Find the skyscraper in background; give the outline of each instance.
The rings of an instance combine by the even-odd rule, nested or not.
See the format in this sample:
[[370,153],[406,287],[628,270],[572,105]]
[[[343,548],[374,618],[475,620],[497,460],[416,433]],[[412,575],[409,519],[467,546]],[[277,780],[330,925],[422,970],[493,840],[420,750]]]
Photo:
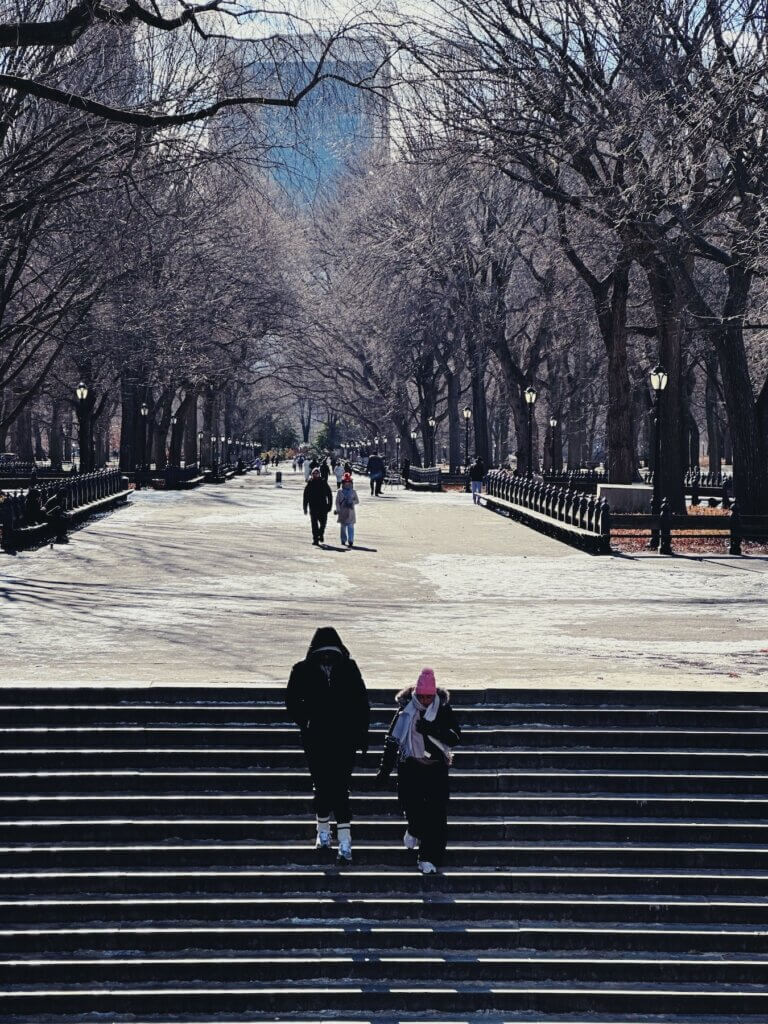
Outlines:
[[[386,50],[380,41],[369,38],[336,41],[329,56],[323,58],[322,73],[328,77],[313,88],[295,108],[271,106],[239,108],[227,115],[228,127],[241,129],[253,154],[288,195],[301,202],[311,202],[318,194],[332,192],[335,181],[349,162],[368,154],[385,160],[389,153],[389,125],[388,110],[386,69],[381,70]],[[262,56],[250,80],[246,79],[244,91],[269,95],[284,95],[298,92],[310,81],[320,62],[320,44],[315,37],[293,36],[271,55],[272,64]]]

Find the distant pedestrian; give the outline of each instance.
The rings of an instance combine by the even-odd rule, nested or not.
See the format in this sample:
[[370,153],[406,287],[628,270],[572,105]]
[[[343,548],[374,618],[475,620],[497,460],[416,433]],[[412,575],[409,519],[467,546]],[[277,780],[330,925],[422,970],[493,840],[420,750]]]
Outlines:
[[380,496],[386,468],[383,458],[377,452],[369,457],[367,467],[370,479],[371,495]]
[[396,695],[398,710],[389,729],[377,778],[384,781],[397,764],[399,802],[408,823],[403,842],[407,850],[418,850],[418,868],[424,874],[434,873],[442,865],[447,843],[447,816],[449,800],[449,768],[453,759],[452,749],[461,741],[461,731],[450,702],[449,692],[437,687],[433,670],[425,667],[420,674],[416,686],[404,689]]
[[486,470],[484,462],[482,458],[476,457],[474,462],[471,466],[469,471],[470,483],[473,501],[476,504],[480,504],[483,482],[486,476]]
[[331,470],[327,456],[320,461],[319,467],[322,478],[326,483],[331,475]]
[[306,459],[303,466],[305,481],[308,481],[311,475],[313,469],[317,468],[317,464],[316,460],[312,459]]
[[403,480],[406,490],[408,487],[411,465],[410,461],[407,457],[403,459],[401,467],[401,476]]
[[315,846],[318,851],[332,850],[331,815],[335,815],[338,843],[338,862],[342,865],[352,863],[350,784],[357,751],[365,757],[368,748],[369,706],[365,684],[359,669],[334,628],[324,627],[315,632],[304,660],[294,665],[287,686],[286,707],[291,719],[298,725],[313,784],[317,832]]
[[340,460],[336,460],[334,464],[333,471],[336,479],[337,489],[338,489],[342,486],[342,482],[345,472]]
[[351,475],[344,474],[341,484],[341,488],[337,491],[336,502],[336,514],[340,527],[340,540],[342,545],[348,545],[351,549],[354,543],[356,516],[355,505],[359,504],[359,499],[354,487]]
[[310,479],[304,488],[303,501],[303,508],[305,516],[309,511],[311,522],[313,541],[314,546],[324,541],[324,536],[328,515],[333,506],[333,498],[332,493],[326,481],[322,479],[319,469],[313,469]]

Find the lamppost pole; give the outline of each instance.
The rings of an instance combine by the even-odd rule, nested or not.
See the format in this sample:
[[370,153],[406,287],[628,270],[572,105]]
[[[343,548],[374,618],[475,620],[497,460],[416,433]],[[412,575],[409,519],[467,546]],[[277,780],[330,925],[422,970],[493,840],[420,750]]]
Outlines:
[[472,412],[469,407],[465,407],[463,411],[463,416],[465,420],[465,470],[468,470],[469,464],[469,429]]
[[[654,394],[654,451],[653,488],[651,512],[653,516],[659,516],[661,512],[662,497],[661,490],[661,427],[660,404],[661,394],[667,386],[668,376],[664,368],[659,364],[650,371],[650,380],[651,388]],[[656,550],[659,546],[659,530],[652,530],[649,545],[649,549]]]
[[554,476],[557,469],[556,464],[556,430],[558,423],[557,417],[553,416],[550,418],[551,436],[551,445],[552,451],[551,453],[552,461],[551,471]]
[[411,437],[415,459],[415,461],[419,462],[419,455],[417,443],[417,433],[414,429],[410,435]]
[[[79,432],[80,460],[80,472],[88,471],[92,468],[90,464],[90,432],[88,422],[88,411],[86,403],[90,389],[81,380],[75,390],[78,401],[77,413]],[[83,459],[85,451],[85,471],[83,465]]]
[[428,421],[431,431],[431,445],[432,449],[431,456],[431,461],[433,466],[437,466],[437,456],[435,439],[436,435],[436,420],[434,417],[430,417]]
[[171,417],[170,458],[170,464],[173,469],[175,465],[174,453],[176,440],[176,427],[178,420],[178,416],[174,413]]
[[532,434],[533,420],[533,410],[537,397],[537,393],[533,387],[529,386],[524,393],[525,400],[527,404],[528,416],[528,459],[527,476],[533,477],[533,438]]
[[198,467],[198,472],[201,466],[202,452],[202,447],[203,431],[197,431],[197,438],[196,459]]
[[140,468],[136,485],[139,490],[141,486],[141,479],[144,475],[146,471],[147,451],[147,419],[149,411],[146,401],[140,406],[141,440],[141,459]]

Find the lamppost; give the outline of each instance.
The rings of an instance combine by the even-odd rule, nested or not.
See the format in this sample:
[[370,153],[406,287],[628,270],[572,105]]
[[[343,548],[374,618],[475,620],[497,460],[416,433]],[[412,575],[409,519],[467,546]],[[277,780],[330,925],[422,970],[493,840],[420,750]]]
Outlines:
[[432,459],[432,465],[437,466],[437,458],[435,438],[436,432],[436,427],[437,423],[435,417],[429,417],[428,422],[431,429]]
[[170,457],[169,461],[172,468],[174,464],[175,430],[178,420],[178,415],[173,413],[170,420],[171,426],[170,451],[169,452]]
[[377,434],[375,437],[374,435],[373,442],[375,447],[375,451],[378,452],[379,438]]
[[463,416],[465,420],[465,469],[468,469],[469,463],[469,428],[472,412],[470,408],[465,407],[463,411]]
[[211,468],[215,476],[217,465],[216,451],[217,441],[217,435],[210,435],[210,458]]
[[416,443],[417,435],[417,431],[413,430],[410,435],[412,440],[415,457],[417,462],[419,460],[419,456],[418,447]]
[[199,470],[201,464],[202,452],[202,447],[203,431],[197,431],[197,445],[196,454],[198,469]]
[[533,414],[533,410],[537,397],[537,393],[532,385],[525,389],[524,395],[528,411],[528,467],[527,476],[533,476],[533,439],[532,434]]
[[147,418],[149,413],[149,409],[147,403],[143,402],[140,408],[141,420],[141,462],[139,478],[137,481],[137,487],[141,487],[141,478],[146,473],[147,467]]
[[556,471],[556,437],[555,433],[558,423],[556,416],[550,416],[552,460],[551,471],[553,475]]
[[396,454],[396,468],[399,473],[401,464],[400,457],[400,453],[401,441],[399,433],[395,436]]
[[382,439],[383,447],[383,453],[385,464],[387,464],[387,453],[388,437],[384,436]]
[[89,432],[87,423],[88,413],[86,402],[89,392],[88,387],[81,380],[75,390],[78,402],[77,409],[77,413],[79,432],[80,462],[80,472],[84,472],[83,461],[85,451],[85,471],[90,471],[90,447]]
[[[656,516],[660,515],[662,502],[661,487],[661,427],[660,404],[661,394],[666,388],[668,381],[668,375],[662,365],[658,364],[650,371],[650,383],[654,396],[654,459],[653,476],[652,515]],[[659,548],[659,530],[652,530],[648,548],[655,550]]]

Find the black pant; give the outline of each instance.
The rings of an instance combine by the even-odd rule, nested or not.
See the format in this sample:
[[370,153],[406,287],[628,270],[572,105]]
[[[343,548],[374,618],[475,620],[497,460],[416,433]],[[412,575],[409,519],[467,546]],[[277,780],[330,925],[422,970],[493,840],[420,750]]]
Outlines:
[[349,790],[356,752],[345,750],[335,750],[331,747],[321,747],[309,747],[306,751],[307,758],[313,786],[315,812],[319,818],[328,818],[332,813],[337,823],[349,823],[351,819],[350,797]]
[[381,493],[383,481],[383,477],[376,478],[378,479],[371,478],[370,483],[370,487],[371,495],[380,495]]
[[439,867],[443,861],[447,843],[447,818],[449,798],[449,784],[448,769],[446,765],[424,765],[410,757],[398,767],[398,798],[408,823],[408,832],[420,840],[420,859],[430,861]]
[[310,517],[312,530],[313,540],[318,540],[323,538],[327,522],[328,514],[327,510],[317,511],[310,508]]

